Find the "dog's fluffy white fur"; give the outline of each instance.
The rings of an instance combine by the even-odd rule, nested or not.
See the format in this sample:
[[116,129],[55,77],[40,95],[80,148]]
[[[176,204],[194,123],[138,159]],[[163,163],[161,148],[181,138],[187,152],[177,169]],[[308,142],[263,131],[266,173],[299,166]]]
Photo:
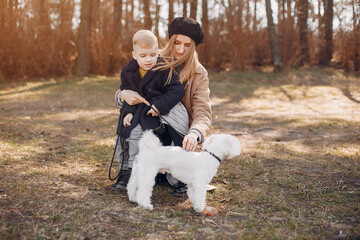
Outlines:
[[211,152],[222,160],[226,157],[230,158],[240,155],[241,147],[239,140],[234,136],[227,134],[213,134],[204,141],[203,148],[209,152],[190,152],[185,150],[180,147],[166,146],[162,146],[158,138],[150,131],[146,131],[143,135],[139,142],[139,153],[135,160],[131,175],[127,188],[128,196],[130,201],[135,202],[147,209],[152,210],[151,197],[156,175],[159,171],[171,172],[172,176],[187,184],[188,188],[187,193],[195,211],[200,212],[204,209],[205,205],[207,184],[212,180],[216,173],[220,163],[216,158],[208,153]]

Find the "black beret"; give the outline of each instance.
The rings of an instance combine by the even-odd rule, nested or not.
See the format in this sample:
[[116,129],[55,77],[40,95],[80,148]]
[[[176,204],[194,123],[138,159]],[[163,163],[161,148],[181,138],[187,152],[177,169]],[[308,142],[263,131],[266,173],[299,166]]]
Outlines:
[[187,17],[177,17],[170,23],[168,27],[169,39],[170,39],[172,35],[177,34],[181,34],[190,37],[195,42],[196,46],[201,43],[203,42],[204,37],[204,33],[199,23],[194,20],[194,19]]

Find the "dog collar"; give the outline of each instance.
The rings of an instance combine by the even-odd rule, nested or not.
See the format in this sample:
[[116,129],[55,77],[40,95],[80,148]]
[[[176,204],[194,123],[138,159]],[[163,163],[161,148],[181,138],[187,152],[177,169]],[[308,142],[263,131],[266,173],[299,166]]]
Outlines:
[[204,151],[209,153],[209,154],[215,158],[221,163],[222,162],[220,158],[213,153],[208,151],[208,150],[205,149]]

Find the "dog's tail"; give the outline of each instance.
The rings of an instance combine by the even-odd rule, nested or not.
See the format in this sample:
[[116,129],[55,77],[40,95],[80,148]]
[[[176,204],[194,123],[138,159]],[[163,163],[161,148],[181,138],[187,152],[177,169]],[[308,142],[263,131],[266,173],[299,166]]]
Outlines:
[[158,137],[157,137],[153,134],[152,130],[149,130],[145,131],[139,142],[139,148],[140,152],[142,149],[155,149],[162,145],[161,144],[161,143]]

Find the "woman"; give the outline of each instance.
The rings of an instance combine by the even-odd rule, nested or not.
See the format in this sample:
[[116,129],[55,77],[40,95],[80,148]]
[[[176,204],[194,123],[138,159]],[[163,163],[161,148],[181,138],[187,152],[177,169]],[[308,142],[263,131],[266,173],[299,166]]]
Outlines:
[[[161,52],[164,63],[161,67],[168,68],[179,73],[179,81],[184,85],[185,93],[185,97],[181,100],[186,108],[189,115],[189,130],[182,142],[182,147],[189,151],[195,151],[197,144],[202,142],[211,125],[211,112],[210,95],[208,74],[205,68],[199,62],[196,50],[196,46],[203,42],[204,34],[199,23],[192,19],[187,17],[180,17],[175,19],[168,25],[169,41]],[[144,102],[146,100],[136,92],[129,90],[124,90],[119,93],[120,100],[132,105]],[[187,191],[185,184],[179,184],[174,190],[174,195],[182,196]]]

